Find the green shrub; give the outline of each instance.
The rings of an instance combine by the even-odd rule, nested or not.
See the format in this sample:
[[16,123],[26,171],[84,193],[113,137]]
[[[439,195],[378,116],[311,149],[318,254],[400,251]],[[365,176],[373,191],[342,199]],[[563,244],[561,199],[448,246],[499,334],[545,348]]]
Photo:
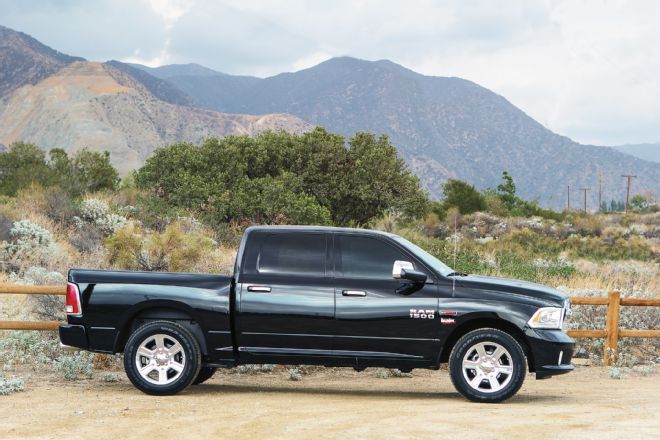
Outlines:
[[0,395],[7,395],[13,392],[17,392],[24,391],[25,387],[25,384],[23,379],[19,377],[5,378],[4,375],[0,374]]
[[54,364],[54,369],[66,380],[76,380],[83,377],[88,379],[92,377],[93,371],[93,353],[83,351],[79,351],[71,355],[60,356]]

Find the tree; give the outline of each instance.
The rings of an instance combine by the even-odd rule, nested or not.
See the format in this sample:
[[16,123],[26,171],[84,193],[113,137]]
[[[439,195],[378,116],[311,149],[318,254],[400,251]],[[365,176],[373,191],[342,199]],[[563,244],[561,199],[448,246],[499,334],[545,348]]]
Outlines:
[[643,195],[639,194],[634,196],[633,196],[630,202],[630,209],[633,211],[637,212],[641,212],[645,210],[648,206],[649,205],[647,199]]
[[484,196],[471,185],[464,181],[453,179],[449,179],[443,186],[443,195],[444,193],[443,203],[446,208],[452,207],[456,207],[461,214],[465,214],[485,210],[486,205]]
[[58,186],[72,196],[79,196],[84,193],[107,189],[115,189],[119,181],[118,173],[111,164],[108,152],[92,152],[85,148],[70,158],[64,150],[58,148],[50,150],[47,161],[45,152],[32,143],[17,142],[11,145],[8,152],[0,153],[0,194],[15,196],[18,190],[28,187],[34,182],[44,187]]
[[18,190],[28,187],[33,183],[37,183],[43,186],[47,186],[52,179],[53,173],[46,161],[45,152],[32,143],[17,142],[10,145],[8,151],[0,154],[0,194],[11,196],[15,196]]
[[363,224],[387,210],[397,210],[408,216],[420,216],[426,211],[428,201],[417,180],[408,170],[387,137],[376,138],[369,133],[358,133],[346,144],[342,136],[330,133],[320,127],[311,132],[299,135],[282,132],[264,132],[254,137],[240,136],[208,139],[198,146],[187,143],[181,143],[158,149],[135,174],[136,186],[169,205],[196,212],[217,224],[234,220],[244,220],[269,223]]
[[500,198],[510,212],[514,210],[519,199],[516,195],[516,187],[513,178],[509,175],[507,171],[503,171],[502,176],[503,182],[497,186],[497,192]]

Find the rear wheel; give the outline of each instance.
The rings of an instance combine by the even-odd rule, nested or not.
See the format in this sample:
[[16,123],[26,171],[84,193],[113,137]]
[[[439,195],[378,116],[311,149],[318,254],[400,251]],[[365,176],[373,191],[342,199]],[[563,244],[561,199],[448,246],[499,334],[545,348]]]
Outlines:
[[202,383],[208,380],[213,376],[217,369],[218,368],[210,367],[202,367],[194,381],[193,380],[192,385],[197,385]]
[[145,393],[155,395],[170,395],[178,393],[190,385],[199,374],[201,362],[201,353],[197,340],[189,331],[177,323],[166,321],[154,321],[146,324],[135,331],[127,341],[124,356],[124,364],[126,373],[132,384]]
[[515,338],[500,330],[489,328],[473,331],[461,337],[452,350],[449,361],[450,375],[455,388],[466,398],[473,401],[491,403],[501,402],[515,395],[523,384],[527,368],[524,352]]

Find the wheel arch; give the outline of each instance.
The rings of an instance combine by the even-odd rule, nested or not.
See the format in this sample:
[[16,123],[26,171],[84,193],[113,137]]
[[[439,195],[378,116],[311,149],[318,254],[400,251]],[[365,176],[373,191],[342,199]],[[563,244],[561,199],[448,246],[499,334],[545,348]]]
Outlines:
[[510,321],[496,317],[478,317],[459,324],[451,333],[443,345],[439,359],[439,363],[447,363],[452,350],[455,345],[462,336],[472,331],[483,328],[494,328],[502,331],[512,336],[520,345],[524,353],[528,360],[528,367],[530,372],[534,372],[534,364],[533,353],[529,343],[522,329]]
[[163,320],[176,322],[190,331],[197,341],[203,355],[208,355],[208,350],[204,331],[192,308],[184,303],[176,301],[147,301],[132,307],[117,334],[115,340],[113,352],[119,353],[124,351],[125,345],[133,331],[145,323],[153,321],[158,321]]

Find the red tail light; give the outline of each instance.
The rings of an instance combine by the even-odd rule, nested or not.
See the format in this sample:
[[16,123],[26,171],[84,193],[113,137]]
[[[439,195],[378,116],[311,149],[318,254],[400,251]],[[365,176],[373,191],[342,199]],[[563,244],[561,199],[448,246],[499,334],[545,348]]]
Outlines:
[[66,305],[65,310],[67,315],[76,316],[81,316],[82,314],[80,295],[79,290],[77,285],[71,282],[67,283],[66,300]]

